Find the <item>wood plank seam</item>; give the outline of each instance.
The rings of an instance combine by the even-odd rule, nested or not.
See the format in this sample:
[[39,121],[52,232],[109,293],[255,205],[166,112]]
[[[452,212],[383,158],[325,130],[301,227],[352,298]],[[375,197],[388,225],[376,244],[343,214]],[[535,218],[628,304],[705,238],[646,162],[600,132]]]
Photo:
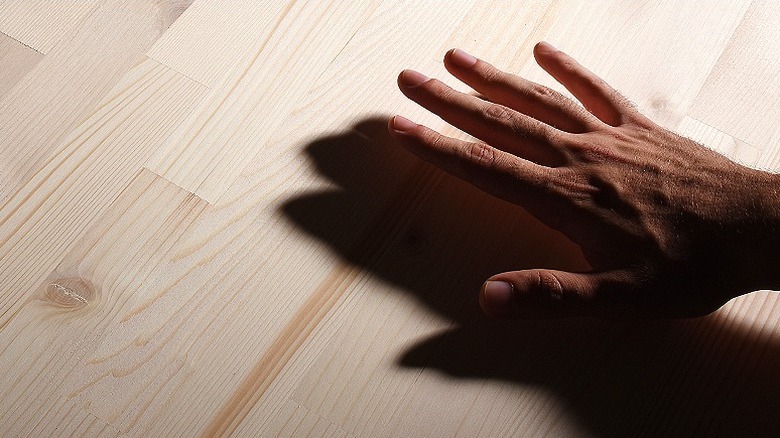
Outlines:
[[[46,55],[71,38],[91,19],[103,8],[111,6],[104,0],[80,0],[76,2],[56,2],[30,1],[21,2],[7,1],[2,4],[4,14],[2,25],[4,34],[17,35],[12,37],[39,52]],[[20,27],[17,23],[23,23]]]
[[1,34],[15,41],[29,49],[30,49],[42,55],[46,55],[44,53],[31,46],[20,40],[2,31],[0,31],[0,35]]
[[185,152],[187,147],[191,145],[195,140],[200,132],[206,127],[206,123],[214,117],[225,104],[232,92],[235,90],[251,68],[257,61],[260,55],[271,40],[279,27],[293,6],[295,2],[290,2],[274,24],[272,29],[267,36],[257,48],[247,64],[242,66],[237,66],[240,72],[236,79],[226,76],[224,82],[229,81],[233,83],[227,88],[228,90],[220,99],[217,105],[211,111],[211,115],[205,120],[207,122],[202,124],[195,130],[195,134],[185,143],[183,148],[178,153],[166,166],[161,166],[163,172],[169,172],[176,162]]
[[[149,55],[146,55],[146,58],[152,60],[176,73],[181,76],[186,78],[195,83],[203,87],[204,92],[212,92],[213,88],[202,82],[194,78],[190,75],[186,74],[179,70],[164,62],[159,59]],[[156,171],[155,173],[159,175]]]
[[[679,134],[723,155],[735,162],[749,167],[761,169],[767,166],[762,166],[760,158],[764,151],[760,148],[743,139],[717,128],[711,124],[705,122],[698,118],[686,114],[684,120],[674,131]],[[688,120],[694,122],[709,130],[733,141],[733,149],[724,149],[723,145],[711,138],[706,139],[686,130],[683,127],[689,124]],[[747,158],[745,155],[745,146],[755,152],[754,157]]]
[[[719,65],[726,55],[728,49],[737,32],[743,24],[750,8],[754,5],[752,1],[750,6],[743,10],[735,26],[731,30],[727,38],[723,39],[727,42],[720,46],[720,50],[717,58],[712,65],[712,68],[706,78],[702,81],[698,83],[698,88],[695,94],[692,95],[696,96],[689,103],[686,109],[686,115],[698,98],[714,71],[716,66]],[[722,132],[722,130],[705,123],[705,125],[712,127],[712,128]],[[738,137],[731,136],[747,144],[749,143],[737,138]],[[696,119],[696,120],[701,122],[701,120]]]
[[[110,202],[116,199],[119,192],[79,194],[72,191],[78,181],[91,185],[96,184],[95,177],[104,182],[113,181],[112,176],[105,174],[105,167],[118,160],[129,166],[137,164],[139,169],[151,151],[151,146],[137,145],[138,149],[126,149],[122,145],[138,134],[129,127],[138,124],[160,123],[147,117],[139,117],[150,98],[160,99],[160,105],[166,107],[174,104],[176,98],[190,107],[203,93],[201,86],[154,61],[138,64],[141,71],[136,72],[136,79],[131,73],[126,80],[137,80],[129,84],[119,83],[109,95],[110,100],[99,105],[95,113],[62,142],[78,145],[73,150],[61,149],[66,157],[56,162],[51,161],[36,178],[28,182],[25,190],[17,191],[2,208],[0,226],[13,218],[14,222],[3,230],[2,248],[10,250],[0,260],[4,263],[13,263],[16,258],[24,256],[26,246],[40,241],[43,235],[29,233],[38,233],[48,217],[65,208],[63,198],[74,198],[92,205],[95,200],[102,198]],[[19,301],[10,297],[3,297],[0,327],[14,314]],[[0,273],[9,285],[42,267],[34,268],[28,265],[26,270]],[[56,240],[58,247],[53,249],[54,241],[44,244],[54,251],[66,249],[69,244],[63,240],[69,237],[62,235]],[[36,211],[53,203],[60,203],[60,208],[51,209],[42,217],[35,219]],[[87,224],[82,221],[71,237],[75,238],[87,228]],[[71,211],[59,219],[77,225],[72,217],[75,212]],[[120,156],[109,158],[107,147],[124,153]],[[177,116],[165,121],[177,126]],[[102,211],[106,205],[94,209],[93,214]],[[170,132],[160,132],[161,137],[166,138]],[[60,180],[60,184],[53,186],[52,179]],[[52,199],[54,193],[60,193],[60,198]],[[30,219],[20,221],[19,214]],[[121,104],[129,98],[130,106]],[[85,174],[90,169],[101,172]],[[124,180],[127,175],[117,175]],[[169,87],[175,83],[180,87]],[[168,101],[161,96],[168,95]],[[183,111],[183,118],[188,112]]]
[[[83,357],[114,324],[121,320],[121,309],[134,305],[131,301],[166,267],[178,242],[207,205],[204,201],[146,170],[141,170],[83,238],[75,246],[28,302],[26,318],[36,322],[30,316],[40,312],[65,327],[78,326],[93,342],[74,340],[83,344],[82,357],[69,359],[53,354],[56,367],[43,361],[34,361],[46,370],[69,368],[84,370],[91,362]],[[73,278],[81,279],[76,283],[70,283],[77,294],[88,298],[70,303],[58,303],[63,296],[51,296],[40,289],[52,284],[66,283]],[[51,380],[42,394],[62,391],[67,379],[60,380],[45,373],[36,377],[35,382],[45,382],[47,378]],[[108,424],[113,422],[111,418],[91,409],[87,400],[83,407],[91,415]],[[26,332],[35,327],[20,327],[18,322],[12,332]],[[189,366],[188,361],[177,358],[178,370]],[[5,399],[6,403],[25,409],[24,405]],[[22,353],[25,357],[35,356],[34,350]],[[70,343],[70,339],[64,342],[51,342],[55,345]],[[74,397],[65,393],[67,399],[75,403]],[[83,286],[85,282],[91,283],[90,290]],[[54,340],[60,339],[58,334],[52,334]],[[131,236],[132,243],[127,243],[127,236]]]
[[[56,44],[52,49],[38,48],[47,55],[0,99],[4,111],[0,113],[0,130],[5,134],[0,140],[0,160],[6,173],[0,181],[0,202],[4,202],[45,166],[44,162],[70,131],[91,116],[94,109],[123,77],[129,71],[145,59],[144,53],[165,31],[167,20],[160,16],[163,3],[157,4],[151,2],[123,5],[103,2],[85,14],[80,23],[64,23],[63,32],[56,31]],[[75,4],[60,2],[57,7],[47,8],[46,3],[39,2],[30,17],[20,18],[13,14],[0,18],[15,22],[36,21],[37,15],[57,17],[61,8]],[[46,33],[46,26],[32,34],[16,35],[16,40],[26,40],[28,46],[36,47],[34,33]],[[5,34],[12,35],[20,31],[15,23]],[[25,7],[7,3],[0,5],[21,10]],[[187,1],[177,3],[187,6]]]
[[185,192],[191,197],[197,199],[202,202],[210,206],[214,205],[207,200],[198,196],[198,194],[174,182],[162,175],[161,175],[156,171],[144,165],[141,168],[142,171],[148,172],[153,174],[157,177]]
[[[362,274],[359,269],[347,262],[342,261],[299,308],[299,309],[256,365],[249,371],[238,388],[215,415],[201,436],[216,436],[229,435],[239,426],[282,370],[328,315],[332,313],[349,293],[349,286]],[[405,227],[417,210],[431,194],[431,188],[435,186],[432,182],[440,177],[439,173],[426,166],[420,165],[409,180],[409,185],[403,185],[396,191],[395,202],[389,203],[389,211],[376,217],[376,226],[367,228],[373,233],[382,229],[378,234],[384,236],[378,243],[369,238],[358,239],[353,251],[370,260],[378,260]],[[407,187],[417,187],[422,189],[411,190]],[[398,205],[407,205],[407,208],[399,208]]]

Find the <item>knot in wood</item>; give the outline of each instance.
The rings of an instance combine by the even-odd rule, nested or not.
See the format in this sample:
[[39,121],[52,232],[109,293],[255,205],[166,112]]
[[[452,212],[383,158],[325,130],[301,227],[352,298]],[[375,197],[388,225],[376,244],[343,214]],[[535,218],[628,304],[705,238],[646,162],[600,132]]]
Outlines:
[[75,277],[58,279],[47,284],[44,290],[44,300],[56,306],[75,310],[83,308],[95,300],[96,292],[94,285],[86,279]]

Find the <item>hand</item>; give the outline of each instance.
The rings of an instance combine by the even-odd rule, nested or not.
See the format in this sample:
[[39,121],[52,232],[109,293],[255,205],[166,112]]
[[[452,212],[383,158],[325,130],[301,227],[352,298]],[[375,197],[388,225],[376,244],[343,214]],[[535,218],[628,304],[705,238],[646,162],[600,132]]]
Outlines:
[[481,141],[464,141],[448,137],[396,115],[390,122],[390,129],[407,148],[420,157],[494,195],[517,204],[582,247],[592,272],[578,273],[539,269],[501,273],[488,279],[479,295],[483,309],[490,314],[507,317],[544,317],[578,315],[617,317],[687,317],[708,314],[738,295],[777,283],[780,260],[776,254],[780,245],[779,182],[777,175],[743,167],[696,143],[664,129],[639,113],[625,98],[569,56],[542,41],[533,49],[538,64],[573,94],[585,108],[556,91],[502,71],[459,50],[450,50],[445,57],[446,69],[485,98],[457,92],[440,81],[407,69],[398,77],[399,88],[409,98]]

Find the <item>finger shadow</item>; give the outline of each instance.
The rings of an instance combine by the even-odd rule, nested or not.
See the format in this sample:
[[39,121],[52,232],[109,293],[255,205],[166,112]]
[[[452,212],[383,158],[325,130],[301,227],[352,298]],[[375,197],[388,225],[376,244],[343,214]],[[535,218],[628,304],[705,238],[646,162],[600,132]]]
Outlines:
[[363,119],[344,132],[318,139],[305,146],[305,152],[320,174],[332,182],[332,187],[300,195],[285,202],[281,208],[286,218],[311,235],[325,242],[343,259],[410,293],[430,309],[454,321],[473,318],[478,312],[477,292],[486,277],[505,270],[543,266],[563,268],[583,267],[582,256],[576,246],[517,207],[494,198],[412,156],[393,141],[387,130],[387,118]]
[[729,322],[718,316],[687,321],[615,322],[586,319],[508,322],[490,320],[480,315],[475,294],[486,277],[502,271],[529,268],[583,269],[584,263],[576,246],[517,207],[500,201],[417,160],[394,143],[387,130],[384,116],[360,120],[350,129],[310,142],[304,151],[321,175],[330,181],[333,187],[296,196],[280,207],[286,218],[312,236],[323,241],[344,260],[409,294],[430,310],[456,323],[453,329],[424,340],[400,355],[399,366],[432,369],[462,379],[493,379],[520,385],[541,385],[560,395],[568,409],[591,432],[605,436],[732,434],[749,432],[752,436],[779,435],[780,417],[772,412],[780,388],[775,370],[780,363],[780,342],[772,336]]

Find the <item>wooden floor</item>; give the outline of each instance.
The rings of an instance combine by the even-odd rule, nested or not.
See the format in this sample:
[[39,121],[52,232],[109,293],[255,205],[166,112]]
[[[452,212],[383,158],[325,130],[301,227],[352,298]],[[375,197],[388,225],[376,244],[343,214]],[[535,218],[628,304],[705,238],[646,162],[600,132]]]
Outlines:
[[652,119],[748,165],[780,171],[780,1],[417,0],[215,1],[3,0],[0,4],[0,370],[0,437],[91,436],[404,437],[780,435],[780,311],[777,294],[765,291],[741,297],[706,319],[648,323],[583,320],[502,323],[489,320],[479,313],[475,295],[485,277],[503,270],[532,267],[583,267],[577,248],[518,209],[491,198],[415,160],[393,144],[386,133],[386,119],[397,112],[455,135],[444,123],[405,100],[394,84],[397,73],[408,66],[449,81],[441,61],[445,50],[458,46],[510,71],[551,85],[531,57],[531,47],[543,38],[565,50],[620,89]]

